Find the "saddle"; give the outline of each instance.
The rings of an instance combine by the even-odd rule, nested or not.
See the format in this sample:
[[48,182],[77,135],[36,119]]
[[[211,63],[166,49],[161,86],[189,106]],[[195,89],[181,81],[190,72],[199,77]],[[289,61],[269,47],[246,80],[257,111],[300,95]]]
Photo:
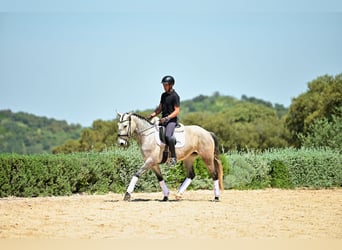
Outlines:
[[[175,146],[176,148],[183,147],[185,142],[184,125],[180,123],[176,126],[174,133],[175,139],[176,137],[176,142]],[[160,125],[156,126],[156,130],[155,138],[157,142],[158,145],[165,144],[166,144],[165,134],[166,130],[167,129],[163,126],[158,126]]]
[[[166,140],[165,136],[166,132],[166,127],[162,126],[159,126],[159,138],[162,143],[166,144]],[[177,133],[182,132],[184,132],[184,125],[177,123],[177,124],[175,128],[174,134],[176,137],[176,130],[177,132]],[[176,138],[176,145],[177,143],[177,136]],[[181,129],[182,127],[182,131]]]
[[[165,163],[169,155],[168,144],[167,146],[165,136],[166,128],[163,126],[157,126],[157,130],[155,134],[155,138],[158,145],[165,144],[165,148],[164,148],[162,160],[160,163]],[[183,147],[185,142],[184,124],[177,124],[176,129],[175,127],[174,135],[176,139],[176,142],[175,147],[178,148]]]

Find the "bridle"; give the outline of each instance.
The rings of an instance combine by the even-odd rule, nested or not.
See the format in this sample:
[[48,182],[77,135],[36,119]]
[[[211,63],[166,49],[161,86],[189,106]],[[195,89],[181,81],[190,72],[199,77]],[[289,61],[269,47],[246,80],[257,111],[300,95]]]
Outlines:
[[118,136],[128,136],[126,137],[130,136],[131,132],[131,117],[129,116],[127,120],[118,121],[120,122],[118,123],[123,123],[127,121],[129,122],[129,125],[127,134],[122,134],[118,133]]
[[[127,133],[126,134],[122,134],[118,133],[118,137],[123,140],[127,142],[128,142],[129,137],[132,135],[131,126],[132,128],[131,123],[131,115],[128,115],[128,119],[118,121],[120,122],[118,123],[123,123],[128,121],[129,122],[128,127]],[[137,131],[137,132],[138,135],[147,136],[143,134],[142,133],[150,129],[154,128],[154,125],[151,125],[150,127],[143,129],[139,131]],[[122,115],[123,117],[126,113]],[[148,133],[147,135],[149,135]]]
[[[118,133],[118,137],[123,140],[127,143],[128,143],[128,140],[131,134],[131,116],[128,116],[128,119],[124,120],[120,120],[119,123],[123,123],[127,121],[129,122],[128,129],[126,134],[122,134]],[[123,116],[126,114],[121,115]]]

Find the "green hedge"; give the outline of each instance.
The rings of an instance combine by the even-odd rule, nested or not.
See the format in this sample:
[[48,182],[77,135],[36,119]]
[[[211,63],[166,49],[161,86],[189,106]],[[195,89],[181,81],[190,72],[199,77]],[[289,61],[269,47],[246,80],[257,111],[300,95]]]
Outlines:
[[272,187],[279,188],[292,188],[299,187],[320,188],[341,187],[342,183],[342,157],[338,150],[324,148],[320,149],[300,149],[289,148],[285,149],[276,149],[267,151],[260,153],[254,151],[245,153],[234,153],[225,154],[227,155],[231,172],[224,178],[226,188],[235,188],[239,189],[252,188]]
[[[33,155],[0,154],[0,197],[15,196],[24,197],[68,195],[75,193],[105,193],[110,192],[123,193],[126,189],[132,176],[143,163],[138,146],[134,143],[127,149],[115,149],[100,153],[79,153],[64,155],[53,155],[49,154]],[[239,153],[234,152],[221,155],[221,159],[224,169],[224,183],[226,189],[244,189],[274,187],[279,188],[309,187],[320,188],[340,187],[342,183],[342,162],[340,152],[327,149],[278,149],[260,153],[255,152]],[[202,161],[198,159],[195,163],[195,169],[196,177],[189,189],[205,189],[212,188],[212,181]],[[185,172],[181,165],[171,168],[161,164],[165,180],[170,188],[177,188],[185,178]],[[135,191],[151,192],[160,190],[159,184],[152,171],[147,171],[137,183]]]
[[[21,196],[26,197],[60,195],[69,195],[73,193],[80,193],[84,192],[91,193],[123,192],[133,173],[136,165],[142,164],[142,159],[140,154],[132,153],[138,150],[134,148],[125,152],[122,150],[116,150],[112,152],[98,153],[80,153],[65,155],[50,155],[52,154],[30,155],[4,154],[0,155],[0,197],[11,196]],[[151,176],[147,174],[144,181],[151,182]],[[137,186],[138,190],[143,188]]]

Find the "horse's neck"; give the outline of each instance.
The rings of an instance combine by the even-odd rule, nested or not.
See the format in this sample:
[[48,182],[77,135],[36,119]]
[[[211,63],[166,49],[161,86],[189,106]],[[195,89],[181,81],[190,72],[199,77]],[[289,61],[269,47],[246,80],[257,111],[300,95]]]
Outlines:
[[153,133],[148,133],[149,128],[150,128],[154,127],[147,121],[135,116],[132,116],[132,118],[134,122],[136,127],[134,132],[137,134],[137,140],[139,145],[143,147],[145,147],[142,145],[149,145],[151,142],[152,138],[154,138]]
[[139,132],[143,131],[148,128],[151,127],[151,123],[150,125],[149,122],[138,117],[133,115],[132,117],[134,120],[135,125],[136,127],[135,132],[139,133]]

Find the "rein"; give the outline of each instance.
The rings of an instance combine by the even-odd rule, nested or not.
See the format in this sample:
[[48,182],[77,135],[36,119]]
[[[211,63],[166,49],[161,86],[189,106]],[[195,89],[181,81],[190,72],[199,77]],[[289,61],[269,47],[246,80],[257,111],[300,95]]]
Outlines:
[[[127,138],[131,136],[132,133],[131,128],[131,115],[129,115],[128,119],[120,121],[118,122],[121,123],[128,121],[129,122],[129,126],[128,129],[127,134],[118,134],[118,135],[121,139],[126,140],[125,138],[121,138],[123,137],[127,137]],[[154,125],[152,125],[149,127],[136,132],[138,135],[145,136],[149,135],[152,133],[146,134],[142,134],[142,133],[151,129],[154,128]],[[136,117],[140,118],[139,116]]]
[[[138,131],[137,132],[138,136],[141,132],[142,133],[151,129],[154,128],[154,125],[150,125],[152,126],[145,129]],[[150,133],[148,134],[141,134],[142,136],[146,136],[150,134],[152,133]]]

